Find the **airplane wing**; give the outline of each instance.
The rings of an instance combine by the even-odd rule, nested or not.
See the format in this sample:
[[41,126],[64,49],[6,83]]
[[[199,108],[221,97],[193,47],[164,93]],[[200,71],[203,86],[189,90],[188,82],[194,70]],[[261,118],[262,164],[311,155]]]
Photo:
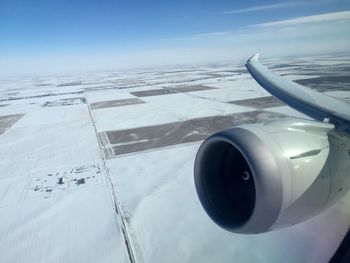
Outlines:
[[272,72],[259,62],[259,54],[256,54],[247,60],[246,67],[255,80],[265,89],[273,95],[291,107],[315,119],[322,121],[326,118],[329,118],[330,122],[339,125],[345,126],[345,130],[349,130],[350,122],[350,104],[336,99],[315,91],[284,78]]

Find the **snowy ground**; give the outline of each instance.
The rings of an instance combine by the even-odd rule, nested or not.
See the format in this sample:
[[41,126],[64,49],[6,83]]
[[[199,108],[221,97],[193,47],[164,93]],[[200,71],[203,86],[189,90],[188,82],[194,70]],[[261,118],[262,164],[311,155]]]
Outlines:
[[[196,152],[202,140],[214,132],[239,124],[260,122],[292,116],[307,118],[272,97],[250,78],[243,65],[224,64],[137,71],[5,79],[0,80],[0,212],[0,262],[233,262],[327,262],[338,246],[347,231],[350,221],[350,194],[319,216],[292,227],[265,234],[250,236],[230,234],[213,224],[203,211],[196,195],[193,182],[193,164]],[[286,77],[340,99],[350,102],[349,57],[327,57],[321,58],[274,59],[266,62],[272,69]]]

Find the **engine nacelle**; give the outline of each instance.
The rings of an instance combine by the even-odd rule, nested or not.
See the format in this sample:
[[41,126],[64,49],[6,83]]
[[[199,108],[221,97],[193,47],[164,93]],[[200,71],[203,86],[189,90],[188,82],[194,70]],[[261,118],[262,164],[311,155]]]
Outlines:
[[213,135],[204,141],[197,153],[194,172],[196,189],[202,205],[213,221],[223,228],[232,232],[249,234],[266,232],[273,229],[298,223],[320,212],[340,198],[349,188],[349,179],[350,175],[349,164],[349,144],[344,147],[344,142],[348,142],[348,138],[329,132],[334,128],[333,124],[295,119],[287,119],[266,124],[250,124],[232,128]]

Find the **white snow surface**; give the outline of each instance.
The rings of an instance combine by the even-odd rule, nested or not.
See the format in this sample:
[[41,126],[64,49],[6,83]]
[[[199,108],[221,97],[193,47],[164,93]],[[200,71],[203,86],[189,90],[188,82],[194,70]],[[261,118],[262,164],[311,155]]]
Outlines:
[[93,115],[97,129],[100,132],[110,130],[121,130],[139,127],[142,127],[167,123],[176,122],[180,120],[178,117],[170,113],[162,111],[161,112],[156,108],[149,104],[138,104],[136,105],[132,105],[120,107],[98,109],[93,111]]
[[[78,185],[72,179],[70,187],[63,189],[58,189],[56,172],[62,174],[67,173],[69,179],[69,171],[77,171],[83,167],[93,164],[98,167],[103,167],[98,145],[86,104],[70,106],[46,108],[37,108],[30,111],[8,130],[0,136],[0,168],[2,172],[0,176],[0,262],[128,262],[128,257],[123,236],[115,215],[111,194],[103,170],[92,180],[86,179],[86,184]],[[75,173],[75,178],[80,179],[85,173]],[[38,190],[34,190],[37,185]]]
[[104,185],[85,187],[75,191],[69,192],[56,198],[27,200],[0,208],[1,213],[0,236],[0,262],[123,262],[127,262],[127,257],[122,236],[113,213],[113,207],[107,186],[105,183]]
[[[210,99],[204,99],[199,97],[195,95],[194,96],[187,94],[182,93],[178,94],[174,94],[159,96],[154,96],[141,98],[157,109],[162,112],[168,112],[174,115],[180,119],[185,120],[209,116],[225,115],[242,112],[252,111],[254,109],[246,107],[237,106],[232,104],[224,103],[218,101],[214,101]],[[191,92],[192,94],[196,92]]]

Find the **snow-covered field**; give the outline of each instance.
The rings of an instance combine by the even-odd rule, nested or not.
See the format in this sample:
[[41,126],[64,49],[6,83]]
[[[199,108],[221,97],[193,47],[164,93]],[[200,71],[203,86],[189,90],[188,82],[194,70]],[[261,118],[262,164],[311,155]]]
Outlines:
[[[303,118],[307,117],[276,101],[251,78],[242,65],[224,64],[134,71],[2,79],[0,83],[0,262],[249,262],[328,262],[347,232],[350,221],[350,194],[319,216],[289,228],[260,235],[239,235],[229,233],[214,225],[200,206],[193,183],[193,165],[196,152],[202,140],[214,132],[231,126],[249,122],[260,122],[292,116]],[[266,61],[267,65],[290,79],[300,81],[329,95],[350,102],[350,84],[345,80],[349,73],[349,58],[320,58],[300,58]]]

